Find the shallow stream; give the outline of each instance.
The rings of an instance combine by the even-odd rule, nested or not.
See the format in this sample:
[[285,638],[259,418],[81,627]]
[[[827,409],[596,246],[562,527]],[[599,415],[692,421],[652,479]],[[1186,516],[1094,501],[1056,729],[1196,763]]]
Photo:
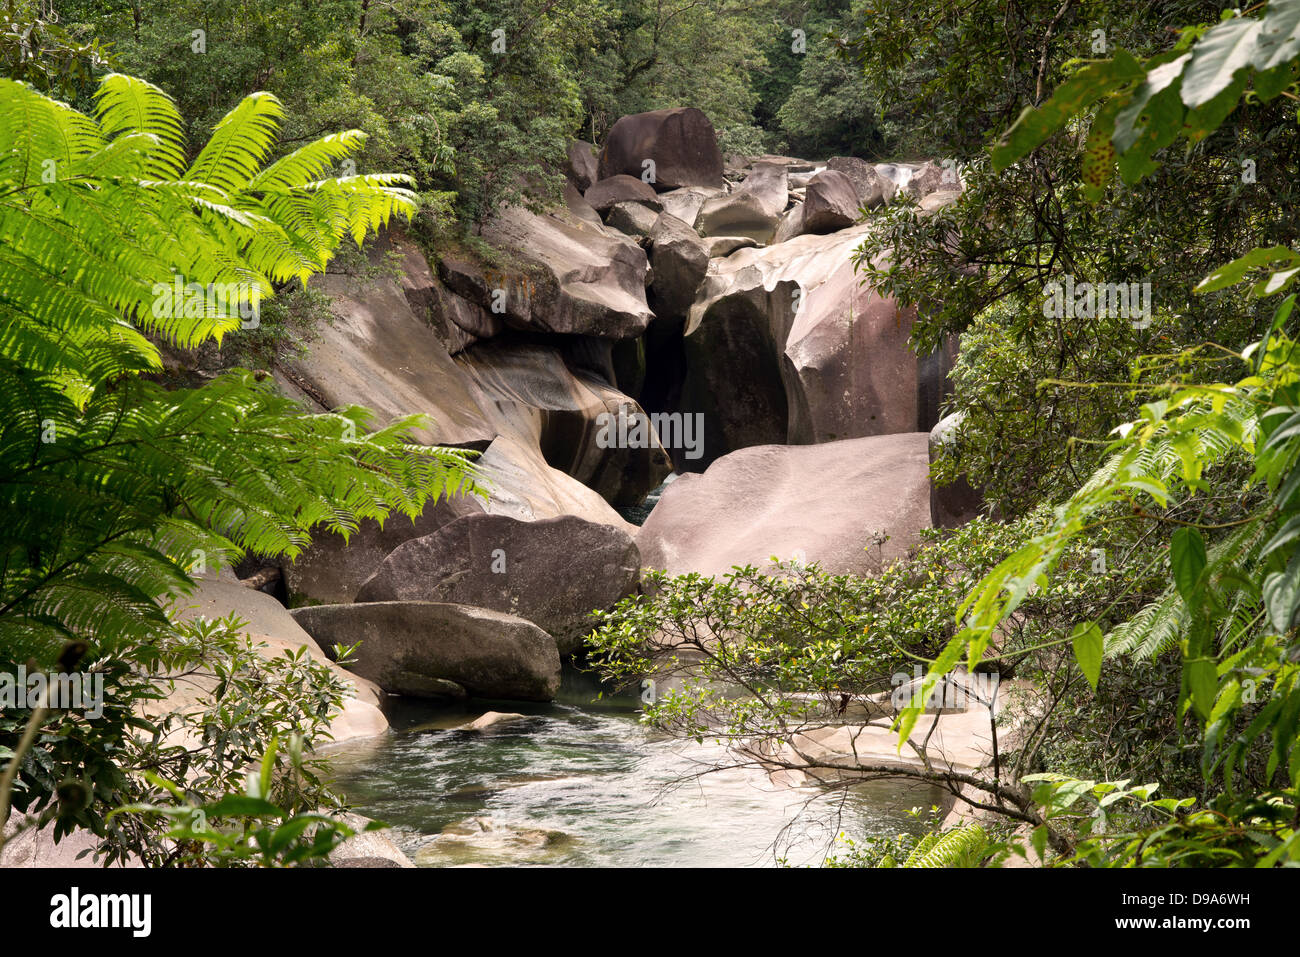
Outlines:
[[[934,803],[934,793],[889,782],[862,783],[843,796],[806,805],[816,791],[775,787],[757,770],[733,769],[700,775],[723,755],[717,745],[676,742],[658,736],[638,723],[638,699],[630,695],[597,699],[598,688],[583,674],[566,671],[564,688],[554,704],[529,706],[516,702],[480,702],[449,708],[405,701],[389,715],[395,732],[385,737],[342,744],[331,751],[336,786],[364,814],[394,826],[389,835],[420,865],[495,864],[606,866],[772,866],[783,860],[793,865],[819,863],[840,832],[856,838],[914,829],[908,808]],[[527,717],[480,732],[454,729],[488,710],[524,713]]]

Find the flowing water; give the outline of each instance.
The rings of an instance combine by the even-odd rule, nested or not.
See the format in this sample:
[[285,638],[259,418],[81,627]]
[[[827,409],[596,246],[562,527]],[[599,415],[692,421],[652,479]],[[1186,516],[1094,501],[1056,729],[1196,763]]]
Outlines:
[[[638,723],[635,696],[596,698],[597,688],[583,675],[566,671],[565,685],[555,704],[530,706],[515,702],[441,708],[405,701],[390,716],[395,733],[382,738],[346,743],[330,750],[338,789],[364,814],[394,826],[389,834],[419,865],[500,864],[615,866],[751,866],[818,863],[841,830],[852,837],[893,834],[916,827],[906,809],[933,804],[937,795],[926,789],[879,781],[857,786],[832,805],[823,800],[805,809],[813,790],[774,787],[761,772],[739,769],[700,775],[722,752],[715,746],[671,741],[656,736]],[[478,732],[453,729],[491,708],[526,714],[525,719]]]

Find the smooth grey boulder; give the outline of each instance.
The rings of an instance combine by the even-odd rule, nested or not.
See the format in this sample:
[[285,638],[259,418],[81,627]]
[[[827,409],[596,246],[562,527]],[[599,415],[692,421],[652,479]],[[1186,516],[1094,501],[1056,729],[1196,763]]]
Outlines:
[[[664,570],[673,575],[695,572],[708,576],[723,576],[736,564],[768,568],[771,557],[817,564],[831,574],[872,574],[916,545],[929,522],[929,482],[925,432],[831,441],[815,445],[769,445],[742,449],[717,460],[702,474],[684,474],[670,484],[636,536],[644,567]],[[878,547],[873,541],[883,535],[889,539]]]
[[[615,505],[635,505],[672,470],[667,452],[653,435],[645,435],[645,442],[604,442],[605,427],[622,415],[641,416],[640,405],[611,385],[612,370],[593,370],[594,356],[583,366],[574,354],[580,340],[572,336],[563,345],[524,341],[495,341],[484,343],[457,359],[478,402],[492,411],[503,435],[517,436],[538,450],[545,463],[564,472]],[[501,512],[497,486],[490,485],[488,512]],[[539,479],[529,476],[523,484],[530,493],[536,490]],[[560,511],[587,516],[586,511],[561,507]]]
[[483,239],[506,253],[512,265],[504,269],[487,266],[470,256],[450,251],[443,254],[438,265],[440,278],[453,292],[494,312],[507,326],[525,331],[631,339],[642,334],[652,318],[644,294],[650,266],[643,250],[627,235],[587,222],[563,206],[541,214],[513,205],[502,210],[483,227]]
[[815,175],[807,186],[800,221],[802,234],[823,234],[835,232],[853,225],[858,217],[858,195],[852,182],[846,174],[829,169]]
[[655,189],[663,191],[689,186],[722,186],[723,160],[712,123],[701,110],[691,107],[677,107],[623,116],[610,128],[599,158],[599,174],[602,178],[623,174],[639,177],[647,170],[647,160],[653,165]]
[[477,515],[450,523],[434,534],[407,542],[393,551],[359,592],[358,602],[410,601],[449,602],[500,611],[529,620],[553,636],[562,656],[574,653],[595,623],[591,611],[607,609],[638,590],[640,557],[631,536],[615,527],[568,516],[529,523],[504,516]]
[[744,181],[732,193],[707,199],[701,208],[697,222],[698,229],[704,236],[748,236],[764,243],[770,241],[788,204],[788,174],[785,166],[774,163],[760,163],[755,165]]
[[943,167],[931,161],[927,161],[914,171],[907,183],[906,190],[915,200],[920,201],[931,194],[941,190],[960,192],[962,185],[953,167]]
[[460,517],[485,511],[484,499],[471,495],[455,495],[427,503],[422,513],[413,520],[400,513],[391,514],[382,525],[373,519],[364,519],[347,538],[322,528],[316,531],[310,544],[292,561],[284,561],[282,572],[291,605],[315,603],[344,603],[354,601],[361,587],[393,550],[408,540],[430,534]]
[[[287,393],[302,396],[318,410],[330,410],[355,404],[372,409],[379,425],[413,413],[423,413],[429,418],[413,435],[420,443],[477,446],[490,442],[497,431],[489,416],[476,404],[446,345],[427,317],[418,316],[412,308],[414,291],[386,273],[365,281],[336,273],[313,277],[309,287],[330,297],[331,319],[314,324],[310,336],[279,367],[279,380]],[[380,261],[380,243],[368,250],[373,261]],[[434,282],[425,262],[426,282]]]
[[566,182],[562,190],[562,197],[566,207],[576,218],[589,225],[599,228],[604,225],[600,215],[585,199],[581,191],[576,188],[572,182]]
[[388,693],[418,697],[436,697],[444,681],[454,682],[476,697],[541,701],[552,700],[560,687],[560,656],[553,638],[530,621],[500,612],[458,604],[414,601],[390,601],[382,602],[315,606],[291,610],[292,617],[325,649],[362,642],[350,671],[375,683]]
[[771,241],[771,246],[786,242],[802,234],[802,219],[803,213],[802,202],[788,209],[782,217],[775,234]]
[[739,249],[757,247],[757,241],[750,237],[719,236],[721,237],[709,237],[705,241],[709,258],[724,258]]
[[827,235],[803,235],[759,249],[741,249],[726,258],[714,260],[690,310],[682,339],[687,361],[680,408],[705,414],[704,455],[694,462],[677,463],[680,469],[697,471],[721,455],[749,445],[815,443],[885,433],[928,431],[934,422],[922,420],[920,361],[908,342],[915,313],[863,283],[853,264],[853,253],[873,226],[867,222]]
[[700,210],[707,200],[724,194],[721,188],[699,187],[685,187],[659,194],[659,198],[663,205],[663,211],[672,215],[686,223],[694,230],[696,226]]
[[567,146],[567,162],[566,175],[570,182],[580,191],[585,191],[598,179],[596,146],[580,140],[571,140]]
[[919,206],[922,211],[932,213],[958,201],[962,195],[960,190],[943,189],[929,193],[921,199]]
[[638,178],[621,174],[598,180],[584,192],[584,198],[598,213],[605,215],[617,204],[625,202],[639,202],[657,211],[662,210],[662,204],[653,188]]
[[645,237],[650,235],[659,214],[648,206],[638,202],[619,202],[610,208],[605,223],[610,227],[633,237]]
[[655,296],[655,313],[658,318],[683,317],[694,301],[696,293],[707,272],[710,253],[705,243],[687,223],[666,212],[659,215],[650,233],[652,244],[650,258],[653,274],[651,289]]
[[893,198],[894,187],[877,170],[874,165],[856,157],[832,157],[827,162],[827,169],[842,173],[850,179],[857,195],[859,205],[871,209],[878,207]]
[[401,272],[399,281],[412,313],[432,329],[449,354],[454,355],[476,342],[499,334],[504,328],[504,324],[480,305],[469,301],[447,289],[431,268],[424,252],[408,238],[394,230],[388,230],[376,237],[369,251],[371,261],[377,264],[390,255],[396,254],[399,258]]

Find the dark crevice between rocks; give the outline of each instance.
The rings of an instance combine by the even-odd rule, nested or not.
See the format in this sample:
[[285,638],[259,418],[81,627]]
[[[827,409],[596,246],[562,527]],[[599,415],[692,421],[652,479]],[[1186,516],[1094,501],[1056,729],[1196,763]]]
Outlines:
[[675,467],[681,471],[702,472],[719,457],[742,447],[787,443],[789,407],[781,373],[781,356],[774,346],[769,328],[771,320],[757,305],[738,296],[718,300],[704,315],[700,325],[684,342],[686,364],[698,371],[685,378],[680,406],[684,412],[704,414],[703,456],[695,459],[686,458],[683,449],[672,450]]

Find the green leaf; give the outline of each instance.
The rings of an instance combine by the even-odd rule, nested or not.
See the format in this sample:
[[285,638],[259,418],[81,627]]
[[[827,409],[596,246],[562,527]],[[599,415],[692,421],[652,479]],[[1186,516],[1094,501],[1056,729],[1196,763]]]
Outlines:
[[1285,570],[1272,573],[1265,578],[1262,591],[1265,606],[1268,612],[1271,624],[1277,633],[1282,634],[1288,631],[1300,602],[1300,577],[1297,566],[1298,553],[1291,561]]
[[258,793],[251,796],[262,797],[270,796],[278,748],[279,736],[273,736],[262,758],[258,782],[259,788]]
[[1172,536],[1170,546],[1171,564],[1177,589],[1189,609],[1193,609],[1196,587],[1207,564],[1206,548],[1203,537],[1198,529],[1186,526],[1178,529]]
[[1183,71],[1181,91],[1183,103],[1193,110],[1208,103],[1233,84],[1237,73],[1244,70],[1251,64],[1256,48],[1256,39],[1261,27],[1261,20],[1243,17],[1222,22],[1205,33],[1195,45],[1191,59]]
[[[1163,119],[1169,115],[1167,110],[1161,111],[1155,110],[1154,105],[1163,95],[1174,92],[1183,70],[1193,55],[1188,53],[1154,67],[1146,72],[1144,82],[1139,86],[1126,106],[1117,116],[1114,144],[1121,153],[1126,153],[1132,148],[1142,134],[1142,127],[1151,125],[1153,119]],[[1181,106],[1181,97],[1174,96],[1177,101]],[[1177,112],[1181,118],[1181,108]]]
[[994,171],[1003,170],[1035,149],[1073,117],[1101,97],[1144,75],[1141,64],[1127,51],[1119,49],[1113,59],[1092,63],[1077,72],[1057,88],[1050,99],[1039,108],[1027,107],[991,153]]
[[1214,660],[1206,658],[1187,659],[1184,664],[1184,674],[1192,706],[1202,720],[1209,720],[1218,689],[1217,669]]
[[1300,516],[1296,516],[1289,519],[1275,535],[1269,540],[1260,553],[1260,557],[1262,558],[1282,547],[1290,544],[1300,537]]
[[1045,860],[1048,837],[1048,827],[1044,824],[1035,828],[1031,835],[1031,842],[1039,860]]
[[1100,627],[1094,622],[1076,624],[1071,636],[1074,653],[1081,670],[1095,692],[1098,686],[1103,656],[1104,639]]
[[1293,263],[1300,262],[1300,255],[1284,245],[1264,248],[1254,248],[1242,256],[1218,268],[1199,283],[1193,290],[1198,293],[1211,292],[1238,283],[1253,269],[1279,262]]
[[264,799],[240,795],[228,795],[213,803],[206,805],[203,809],[208,818],[231,817],[281,817],[284,812],[279,807]]
[[1281,68],[1300,57],[1300,0],[1271,0],[1261,21],[1253,63],[1256,70],[1265,71]]
[[1116,152],[1112,142],[1115,118],[1123,102],[1120,98],[1110,98],[1093,119],[1086,141],[1081,169],[1085,198],[1090,202],[1098,202],[1101,198],[1113,177],[1116,159]]

